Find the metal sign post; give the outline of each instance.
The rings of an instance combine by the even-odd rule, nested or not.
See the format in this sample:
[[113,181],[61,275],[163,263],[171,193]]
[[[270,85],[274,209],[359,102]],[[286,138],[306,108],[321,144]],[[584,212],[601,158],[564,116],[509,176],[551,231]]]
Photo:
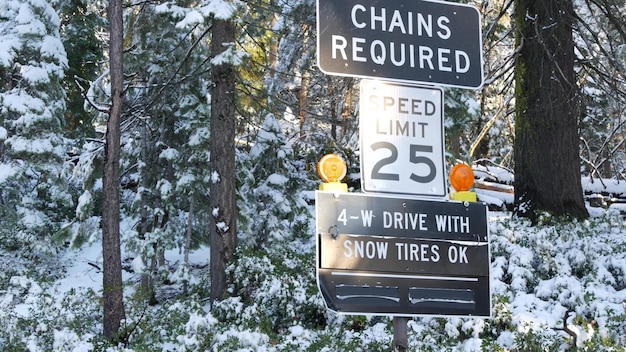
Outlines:
[[405,317],[394,316],[392,324],[393,324],[393,331],[394,335],[393,340],[393,345],[394,351],[401,352],[405,352],[408,348],[408,326],[407,326],[409,318]]

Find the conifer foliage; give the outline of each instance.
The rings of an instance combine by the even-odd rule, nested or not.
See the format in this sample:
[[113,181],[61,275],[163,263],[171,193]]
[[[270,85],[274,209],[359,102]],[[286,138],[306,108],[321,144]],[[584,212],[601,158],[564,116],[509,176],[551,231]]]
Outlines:
[[66,53],[60,39],[58,15],[45,0],[30,0],[26,1],[0,1],[0,83],[0,218],[2,222],[0,229],[0,248],[7,246],[28,257],[40,257],[55,249],[51,242],[53,234],[60,230],[63,223],[72,217],[74,203],[68,192],[65,167],[66,151],[63,135],[65,104],[65,95],[61,85],[67,63]]

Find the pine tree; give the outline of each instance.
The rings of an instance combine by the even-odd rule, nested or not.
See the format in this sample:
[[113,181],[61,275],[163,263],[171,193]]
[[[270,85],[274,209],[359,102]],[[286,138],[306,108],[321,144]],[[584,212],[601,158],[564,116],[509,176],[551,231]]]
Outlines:
[[290,136],[297,134],[303,143],[312,149],[319,149],[319,144],[326,145],[335,144],[342,148],[358,149],[358,126],[356,119],[359,89],[359,79],[332,76],[322,73],[316,66],[315,9],[313,1],[290,0],[281,13],[276,27],[280,38],[277,55],[280,59],[277,64],[274,76],[269,79],[269,92],[271,99],[269,110],[282,120],[288,121],[291,125],[285,132]]
[[306,190],[313,190],[316,186],[310,183],[306,175],[304,162],[294,152],[277,118],[272,114],[268,114],[262,126],[257,135],[257,139],[249,154],[249,162],[251,166],[250,176],[242,187],[241,192],[245,200],[241,207],[242,216],[250,221],[242,232],[251,237],[241,239],[245,245],[260,248],[270,247],[277,244],[293,241],[304,235],[308,237],[308,219],[310,215],[307,204],[301,193]]
[[[201,134],[208,122],[208,103],[206,99],[206,63],[207,51],[204,42],[207,32],[196,31],[194,27],[176,26],[175,17],[162,7],[142,6],[128,15],[129,29],[126,38],[133,50],[128,53],[125,62],[128,71],[133,72],[132,83],[128,88],[130,109],[126,118],[128,129],[124,132],[122,168],[126,170],[124,181],[128,202],[122,206],[126,216],[139,219],[136,237],[126,237],[126,245],[141,258],[137,267],[142,267],[142,285],[148,297],[154,301],[156,278],[166,279],[169,272],[164,266],[164,250],[186,246],[186,239],[179,229],[188,225],[181,219],[192,218],[194,212],[209,213],[207,203],[198,200],[208,193],[208,179],[202,176],[204,169],[198,169],[198,159],[208,160],[208,144],[191,144],[190,139],[208,137]],[[200,239],[208,237],[192,230]],[[183,179],[179,187],[178,179]],[[203,216],[195,216],[200,221]]]
[[96,137],[94,122],[95,115],[89,112],[85,106],[85,94],[90,82],[94,80],[102,69],[102,62],[104,58],[103,45],[96,35],[105,30],[105,19],[98,14],[94,5],[87,0],[63,0],[55,3],[61,19],[61,34],[64,47],[68,54],[68,65],[66,74],[62,84],[67,94],[66,103],[67,107],[65,115],[65,134],[71,137],[77,139],[76,143],[84,138],[92,138]]
[[123,286],[121,260],[120,225],[120,144],[122,105],[124,94],[123,41],[123,27],[122,0],[112,0],[109,4],[110,39],[109,58],[111,85],[111,103],[105,140],[103,182],[102,229],[103,283],[103,335],[111,341],[119,341],[121,323],[125,316],[123,297]]
[[233,259],[237,244],[237,230],[236,223],[237,215],[236,198],[235,147],[236,125],[235,107],[236,101],[235,94],[235,63],[232,62],[236,27],[231,14],[226,18],[216,18],[212,25],[211,56],[211,75],[212,87],[210,91],[211,97],[211,125],[210,170],[212,181],[210,185],[210,199],[212,222],[210,227],[211,267],[211,303],[221,299],[225,293],[226,287],[226,266]]
[[65,109],[65,94],[61,85],[67,63],[66,54],[60,39],[58,15],[45,0],[3,1],[0,5],[0,101],[0,192],[0,217],[4,221],[0,233],[0,242],[11,241],[14,249],[20,248],[23,256],[36,257],[55,249],[51,243],[52,237],[71,216],[73,201],[68,192],[64,167],[66,156],[65,140],[62,136],[63,116]]
[[516,213],[536,221],[541,212],[545,211],[558,216],[564,215],[581,219],[589,216],[584,204],[580,174],[578,124],[580,104],[574,67],[574,49],[572,36],[573,0],[552,0],[548,1],[526,0],[516,0],[517,45],[521,48],[516,63],[516,79],[515,172],[515,193]]

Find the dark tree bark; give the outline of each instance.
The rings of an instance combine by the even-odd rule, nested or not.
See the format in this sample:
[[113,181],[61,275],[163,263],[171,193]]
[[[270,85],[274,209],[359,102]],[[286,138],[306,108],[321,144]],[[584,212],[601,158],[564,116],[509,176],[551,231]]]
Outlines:
[[531,218],[535,222],[540,212],[545,211],[557,216],[566,215],[581,219],[589,216],[584,204],[580,172],[578,122],[580,107],[574,69],[574,49],[572,37],[573,0],[515,0],[516,42],[519,49],[515,68],[516,90],[515,113],[515,202],[517,215]]
[[113,340],[117,339],[121,322],[125,317],[123,302],[123,291],[121,267],[120,228],[119,229],[120,215],[119,205],[120,201],[119,189],[120,181],[120,123],[123,92],[123,78],[122,49],[123,41],[122,4],[121,0],[110,0],[109,5],[110,39],[111,106],[107,125],[103,182],[102,239],[103,253],[103,308],[104,312],[103,325],[104,335],[108,338]]
[[[228,262],[232,260],[237,244],[237,230],[236,226],[237,210],[236,206],[235,145],[236,122],[235,111],[235,72],[232,64],[226,62],[217,64],[213,62],[211,76],[213,84],[211,91],[211,102],[210,169],[212,181],[210,187],[210,201],[213,222],[210,231],[210,241],[211,303],[223,298],[226,286],[226,276],[225,269]],[[235,39],[235,26],[232,20],[215,19],[212,28],[211,55],[213,59],[225,51],[229,45],[234,45]]]

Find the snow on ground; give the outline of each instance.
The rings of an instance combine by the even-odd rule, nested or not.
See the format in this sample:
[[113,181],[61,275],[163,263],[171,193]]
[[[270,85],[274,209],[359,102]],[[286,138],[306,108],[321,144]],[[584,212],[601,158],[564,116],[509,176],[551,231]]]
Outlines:
[[[607,215],[605,210],[590,208],[602,217],[570,224],[552,224],[548,218],[541,226],[532,227],[525,220],[512,218],[509,212],[489,212],[489,227],[491,243],[491,282],[493,309],[492,319],[455,318],[417,318],[409,322],[409,343],[413,350],[438,350],[436,346],[451,351],[481,351],[487,342],[503,351],[520,350],[520,341],[534,336],[548,345],[547,350],[565,351],[573,343],[569,334],[577,335],[577,346],[583,348],[587,344],[609,341],[613,347],[625,348],[626,342],[626,315],[624,307],[626,300],[626,220],[617,213]],[[162,342],[161,350],[178,351],[201,351],[201,341],[209,331],[219,330],[213,342],[223,350],[260,351],[280,351],[297,345],[298,349],[335,350],[339,342],[328,342],[329,336],[342,336],[344,342],[362,346],[365,350],[388,345],[392,338],[392,332],[385,320],[367,319],[361,332],[354,329],[348,322],[353,318],[328,312],[326,331],[308,327],[296,321],[283,332],[278,341],[257,328],[246,328],[240,316],[232,326],[205,310],[191,313],[177,338]],[[64,260],[66,267],[65,275],[46,290],[60,303],[69,292],[102,291],[102,259],[100,243],[95,243],[78,250],[68,251]],[[19,317],[29,318],[44,289],[22,277],[14,277],[12,285],[25,287],[26,295],[12,308]],[[89,351],[94,345],[86,339],[98,332],[78,336],[75,330],[64,328],[51,331],[55,346],[69,345],[63,351]],[[190,263],[208,269],[209,248],[203,247],[190,253]],[[166,252],[167,262],[175,268],[183,261],[183,254],[178,249]],[[249,309],[234,300],[223,310],[228,314],[240,315]],[[185,299],[159,309],[179,314],[187,309]],[[0,318],[4,307],[11,306],[6,293],[0,292]],[[130,283],[138,283],[138,273],[125,272],[124,279]],[[275,300],[289,300],[279,297],[282,286],[269,283],[267,287],[275,287],[277,292],[271,292]],[[165,322],[154,321],[154,329],[170,329]],[[303,293],[298,302],[316,300]],[[266,278],[275,283],[283,281],[285,276]],[[138,269],[143,265],[135,260],[128,267]],[[312,261],[311,267],[295,268],[300,271],[315,271]],[[45,351],[35,344],[33,338],[31,351]],[[128,285],[127,295],[131,295],[134,285]],[[597,345],[588,351],[602,351]],[[132,257],[128,252],[123,258]],[[240,346],[232,349],[225,346]]]

